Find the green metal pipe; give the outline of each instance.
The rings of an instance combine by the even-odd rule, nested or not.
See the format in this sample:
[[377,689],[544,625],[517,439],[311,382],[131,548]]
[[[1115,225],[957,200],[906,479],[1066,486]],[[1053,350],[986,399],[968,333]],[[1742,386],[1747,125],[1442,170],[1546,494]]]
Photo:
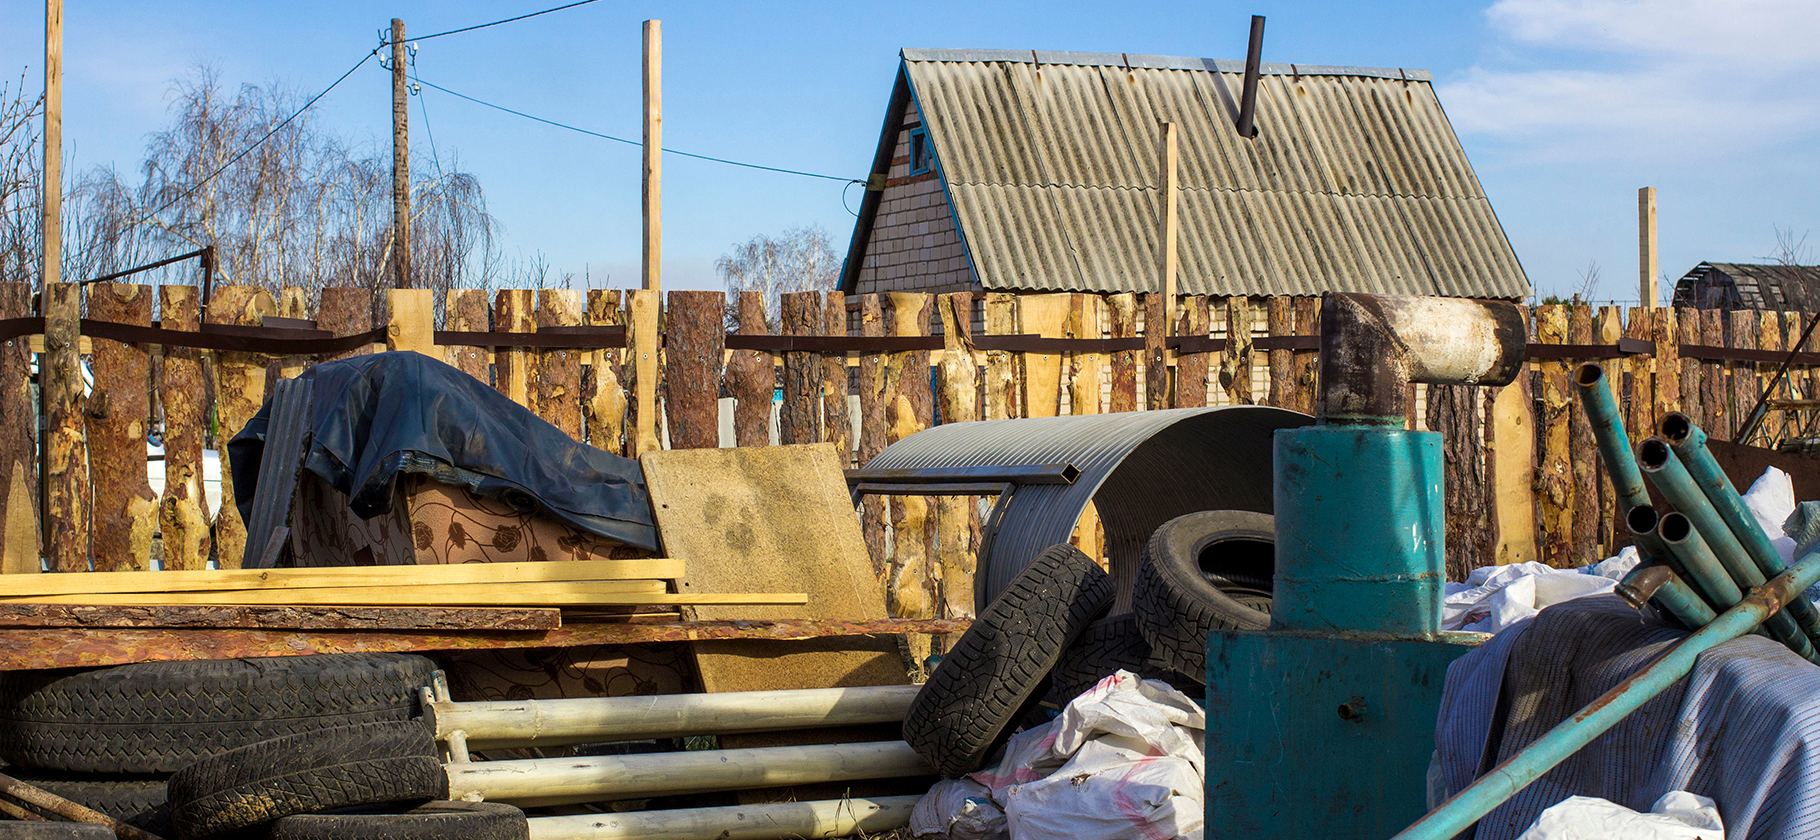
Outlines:
[[1746,634],[1771,615],[1778,615],[1783,605],[1820,580],[1820,551],[1802,557],[1794,566],[1715,619],[1498,766],[1397,835],[1391,840],[1449,840],[1464,830],[1688,674],[1700,655],[1720,644]]
[[1697,630],[1716,618],[1716,614],[1665,562],[1651,558],[1640,562],[1616,587],[1616,592],[1634,608],[1640,609],[1653,598],[1662,608],[1689,629]]
[[[1746,550],[1765,579],[1781,574],[1786,569],[1778,552],[1706,445],[1707,435],[1684,414],[1672,411],[1659,422],[1659,434],[1666,439],[1691,476]],[[1803,596],[1790,601],[1786,609],[1809,640],[1820,640],[1820,612]]]
[[1575,383],[1600,453],[1619,501],[1621,514],[1636,506],[1650,504],[1643,478],[1629,444],[1618,406],[1606,382],[1603,367],[1595,363],[1586,363],[1576,370]]
[[1677,511],[1661,516],[1657,528],[1657,533],[1669,552],[1698,584],[1709,603],[1717,610],[1729,609],[1743,599],[1744,593],[1727,573],[1709,543],[1686,515]]
[[1699,575],[1693,574],[1665,544],[1658,532],[1660,518],[1653,505],[1643,504],[1630,508],[1625,520],[1633,542],[1643,557],[1653,558],[1667,565],[1695,596],[1710,606],[1716,599],[1707,594],[1701,584]]
[[[1652,436],[1639,445],[1637,452],[1639,462],[1645,474],[1691,525],[1688,531],[1706,545],[1733,585],[1729,591],[1716,587],[1719,581],[1697,577],[1715,609],[1725,609],[1737,603],[1739,590],[1762,585],[1766,579],[1732,531],[1664,440]],[[1816,661],[1815,649],[1791,617],[1784,613],[1766,623],[1765,628],[1770,635],[1804,658]],[[1694,571],[1689,555],[1676,546],[1668,528],[1672,515],[1663,517],[1659,530],[1671,551]]]

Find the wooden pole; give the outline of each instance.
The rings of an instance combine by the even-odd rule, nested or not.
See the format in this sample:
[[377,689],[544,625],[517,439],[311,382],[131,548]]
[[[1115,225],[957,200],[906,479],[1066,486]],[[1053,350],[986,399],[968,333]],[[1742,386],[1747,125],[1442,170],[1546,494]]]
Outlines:
[[391,19],[393,153],[393,179],[392,190],[394,210],[393,233],[393,248],[394,288],[411,289],[411,236],[408,114],[407,45],[405,41],[405,25],[403,19]]
[[1639,236],[1639,281],[1640,307],[1653,307],[1657,305],[1657,286],[1658,264],[1657,256],[1656,191],[1654,187],[1642,187],[1638,192]]
[[646,20],[643,25],[643,94],[644,100],[643,155],[643,216],[642,289],[656,291],[661,290],[661,162],[662,140],[661,91],[661,20]]
[[1172,319],[1177,291],[1178,254],[1179,146],[1177,124],[1165,121],[1162,125],[1162,145],[1161,160],[1162,178],[1160,252],[1161,291],[1163,295],[1163,314],[1165,319]]
[[664,838],[714,837],[718,840],[779,840],[783,838],[817,838],[897,836],[896,830],[907,825],[920,796],[879,796],[745,805],[531,818],[529,823],[531,835],[541,840],[658,840]]
[[0,775],[0,792],[21,802],[44,810],[74,822],[104,825],[122,840],[159,840],[158,836],[31,785],[5,775]]
[[43,373],[43,408],[47,423],[45,470],[46,551],[52,571],[88,571],[89,537],[88,517],[90,504],[79,351],[80,290],[76,285],[60,282],[62,0],[47,0],[45,43],[45,127],[43,145],[43,258],[40,313],[46,317],[45,354],[41,360]]

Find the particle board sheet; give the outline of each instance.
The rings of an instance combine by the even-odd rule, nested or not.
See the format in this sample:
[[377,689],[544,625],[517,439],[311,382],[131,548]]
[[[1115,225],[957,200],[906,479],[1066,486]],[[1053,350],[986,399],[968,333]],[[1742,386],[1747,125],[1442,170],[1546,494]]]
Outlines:
[[[679,594],[775,589],[808,594],[807,606],[697,606],[684,612],[690,620],[785,619],[869,620],[887,618],[882,585],[874,575],[834,446],[823,444],[647,452],[640,458],[664,551],[689,560],[683,577],[677,580]],[[896,639],[887,635],[785,642],[748,640],[693,643],[696,661],[706,692],[894,684],[909,682]]]

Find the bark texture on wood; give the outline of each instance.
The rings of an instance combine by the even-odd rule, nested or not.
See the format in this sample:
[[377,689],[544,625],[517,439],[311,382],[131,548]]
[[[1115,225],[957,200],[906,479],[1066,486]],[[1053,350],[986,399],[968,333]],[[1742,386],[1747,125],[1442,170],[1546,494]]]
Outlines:
[[[1208,405],[1208,391],[1209,353],[1178,353],[1175,379],[1176,407],[1203,407]],[[1182,311],[1177,332],[1180,335],[1202,338],[1209,336],[1209,311],[1207,299],[1203,296],[1181,297]]]
[[[208,417],[208,394],[203,374],[204,351],[188,348],[167,347],[162,361],[159,388],[163,411],[163,427],[165,486],[159,505],[163,570],[193,570],[205,568],[213,545],[204,480],[204,455]],[[160,286],[162,323],[168,329],[194,331],[200,327],[199,289],[194,286]]]
[[[1006,351],[987,351],[984,393],[984,419],[991,420],[1023,417],[1020,401],[1022,388],[1018,370],[1020,361],[1017,355]],[[984,324],[988,335],[1011,335],[1017,332],[1016,296],[1006,293],[988,293],[984,303]]]
[[1252,392],[1251,373],[1253,355],[1251,331],[1253,319],[1249,300],[1241,295],[1228,298],[1227,311],[1227,345],[1221,361],[1220,381],[1232,405],[1250,405],[1256,402]]
[[719,446],[719,400],[724,346],[725,294],[717,291],[673,291],[668,293],[669,304],[666,336],[666,414],[669,424],[671,449],[715,448]]
[[[1105,354],[1100,352],[1070,353],[1071,375],[1069,380],[1071,415],[1100,414],[1102,393],[1101,374],[1105,367]],[[1102,339],[1101,301],[1097,295],[1075,294],[1071,302],[1071,309],[1067,335],[1072,338],[1089,339]]]
[[[515,403],[534,410],[531,401],[530,362],[529,351],[522,348],[499,347],[494,352],[497,390]],[[493,332],[528,333],[535,331],[534,292],[530,290],[499,290],[495,296]]]
[[[739,350],[734,352],[727,371],[728,389],[735,400],[734,425],[736,446],[768,446],[770,417],[775,387],[775,373],[771,354],[760,351]],[[764,310],[764,294],[743,290],[739,295],[738,313],[739,333],[743,335],[766,335],[770,333]]]
[[661,293],[653,288],[629,291],[626,310],[627,326],[628,365],[631,399],[629,409],[630,428],[628,438],[629,449],[635,454],[660,450],[663,435],[661,398],[662,392]]
[[[232,460],[228,444],[260,408],[264,400],[265,358],[256,354],[221,352],[218,356],[215,378],[218,453],[222,478],[221,487],[222,500],[215,522],[214,543],[219,568],[240,568],[247,539],[246,526],[240,517],[232,484]],[[215,286],[207,315],[208,323],[248,326],[260,326],[264,316],[274,312],[275,302],[266,290],[248,286]]]
[[[1294,372],[1293,367],[1293,351],[1286,349],[1271,349],[1267,354],[1269,377],[1268,405],[1293,409]],[[1273,337],[1287,337],[1295,334],[1293,299],[1287,296],[1269,296],[1266,301],[1268,334]]]
[[[1056,352],[1031,352],[1021,354],[1023,386],[1020,398],[1026,417],[1053,417],[1060,413],[1062,384],[1063,354]],[[1046,338],[1058,338],[1064,336],[1072,300],[1066,292],[1018,296],[1016,303],[1019,332]]]
[[[862,467],[886,447],[886,401],[885,366],[882,354],[868,353],[860,357],[858,391],[860,400],[861,422],[857,461]],[[881,496],[862,497],[861,510],[862,531],[875,574],[882,581],[886,576],[889,561],[885,530],[885,503]],[[878,294],[866,294],[860,300],[860,327],[862,336],[882,336],[886,333],[882,302]]]
[[[448,291],[445,300],[445,323],[449,331],[466,332],[490,332],[490,319],[485,292],[477,289],[457,289]],[[488,348],[478,346],[452,345],[445,348],[445,362],[487,385],[492,385]]]
[[[1718,361],[1703,361],[1701,365],[1703,373],[1701,386],[1703,429],[1711,438],[1731,440],[1731,414],[1726,405],[1729,395],[1725,363]],[[1719,347],[1725,346],[1724,333],[1724,312],[1720,310],[1699,310],[1700,322],[1700,345]]]
[[[822,440],[835,446],[840,462],[844,465],[851,462],[855,439],[849,403],[850,385],[846,353],[831,353],[823,355],[821,362],[821,384],[823,423]],[[844,292],[832,291],[826,294],[821,334],[829,336],[847,336],[847,312]]]
[[[1756,364],[1749,362],[1735,362],[1730,364],[1731,369],[1728,422],[1720,431],[1725,440],[1734,440],[1739,427],[1745,422],[1758,394]],[[1728,312],[1727,347],[1743,349],[1756,349],[1759,333],[1759,313],[1754,310],[1735,310]]]
[[[1134,411],[1138,409],[1136,380],[1139,350],[1121,350],[1112,354],[1110,412]],[[1109,318],[1109,331],[1112,338],[1137,338],[1136,298],[1132,293],[1119,293],[1107,297],[1106,301]]]
[[72,283],[53,283],[43,292],[43,313],[46,319],[45,352],[40,360],[43,386],[42,401],[46,430],[44,445],[46,530],[45,546],[49,570],[63,572],[89,571],[90,486],[85,428],[79,349],[80,289]]
[[1445,528],[1447,575],[1449,580],[1462,581],[1471,570],[1490,563],[1494,547],[1491,497],[1483,441],[1483,428],[1477,408],[1480,389],[1472,386],[1431,386],[1427,388],[1426,422],[1429,429],[1441,433],[1444,457]]
[[[1595,450],[1589,457],[1596,465],[1599,489],[1597,498],[1601,509],[1600,513],[1602,541],[1614,551],[1631,542],[1628,528],[1623,521],[1623,513],[1617,510],[1616,496],[1603,461]],[[1623,332],[1622,307],[1605,306],[1599,308],[1594,327],[1596,341],[1603,344],[1616,344]],[[1603,380],[1616,402],[1621,396],[1626,364],[1621,360],[1606,360],[1602,363],[1605,373]]]
[[[30,339],[22,336],[0,343],[0,526],[5,528],[0,544],[0,574],[35,573],[41,572],[40,515],[35,401],[31,392]],[[0,283],[0,318],[23,318],[32,316],[31,287],[29,283]]]
[[[371,289],[346,287],[326,287],[320,291],[317,322],[318,328],[329,331],[337,336],[353,335],[372,331],[374,322],[374,295]],[[322,360],[326,361],[373,353],[372,345],[366,345]],[[477,329],[484,330],[485,304],[483,295],[481,306],[483,325]],[[475,290],[469,290],[471,294],[485,295]]]
[[[886,599],[889,615],[901,618],[934,618],[939,601],[931,552],[937,532],[928,496],[896,496],[889,499],[893,541],[893,549],[887,582]],[[931,391],[929,350],[891,353],[885,362],[885,420],[887,445],[931,427],[934,398]],[[931,296],[923,293],[890,293],[887,297],[887,329],[894,336],[927,336],[932,313]],[[913,636],[910,640],[912,660],[921,662],[928,652],[929,640]]]
[[1526,366],[1511,385],[1488,389],[1485,409],[1490,420],[1487,430],[1487,446],[1490,451],[1488,479],[1494,494],[1494,515],[1496,526],[1496,544],[1491,561],[1499,565],[1531,561],[1537,559],[1536,480],[1535,447],[1537,439],[1531,387],[1532,371]]
[[[624,384],[623,360],[624,352],[618,349],[601,349],[592,351],[586,402],[586,410],[589,441],[592,446],[622,456],[626,451],[624,436],[626,423],[627,399]],[[588,321],[593,326],[613,326],[625,323],[621,313],[621,293],[617,290],[589,290]]]
[[[782,444],[804,444],[816,442],[820,439],[820,360],[817,354],[798,351],[784,353],[783,366],[783,392],[779,416],[779,439]],[[781,298],[781,323],[783,335],[812,336],[820,332],[820,323],[824,319],[819,292],[808,291],[783,294]]]
[[[1294,379],[1296,400],[1293,409],[1308,414],[1317,414],[1318,376],[1319,354],[1317,350],[1298,350],[1293,352]],[[1320,333],[1320,298],[1311,296],[1296,297],[1294,308],[1297,335],[1317,337]]]
[[[1758,349],[1773,351],[1784,350],[1782,335],[1781,313],[1777,311],[1762,311],[1760,315]],[[1786,413],[1778,410],[1766,410],[1751,443],[1760,446],[1771,446],[1784,436],[1783,421]],[[1755,390],[1749,405],[1754,407],[1778,369],[1780,363],[1759,363],[1757,367]],[[1752,408],[1747,408],[1743,411],[1747,416]],[[1778,385],[1778,390],[1785,392],[1784,386]]]
[[1144,324],[1145,404],[1149,410],[1160,410],[1172,407],[1173,396],[1166,340],[1172,331],[1173,313],[1167,311],[1167,296],[1160,293],[1149,293],[1144,296],[1145,315]]
[[[581,350],[565,349],[539,349],[532,355],[530,377],[532,385],[531,396],[535,413],[576,440],[583,437],[583,421],[581,399]],[[581,326],[584,321],[584,303],[580,289],[546,289],[538,291],[538,307],[536,321],[539,328]]]
[[[133,571],[150,569],[153,537],[158,527],[158,504],[149,484],[146,457],[147,432],[151,417],[149,398],[149,355],[145,346],[98,339],[93,344],[92,370],[95,377],[88,405],[88,441],[94,505],[91,544],[95,571]],[[89,287],[89,313],[96,320],[150,327],[152,319],[153,289],[142,285],[102,283]]]
[[[1600,474],[1596,457],[1597,447],[1589,420],[1574,389],[1572,376],[1579,363],[1570,361],[1563,364],[1567,368],[1570,398],[1568,407],[1570,450],[1566,455],[1570,462],[1574,493],[1574,513],[1572,533],[1573,550],[1576,556],[1594,558],[1609,556],[1596,551],[1604,540],[1601,528],[1603,511],[1598,490]],[[1569,344],[1593,344],[1595,338],[1593,312],[1588,304],[1575,304],[1569,315]],[[1431,393],[1436,386],[1429,386]]]
[[[1702,404],[1701,377],[1702,368],[1699,360],[1689,357],[1679,357],[1676,365],[1679,382],[1678,390],[1684,410],[1695,424],[1703,424],[1705,420]],[[1697,310],[1686,308],[1677,308],[1675,314],[1675,344],[1700,345],[1700,316]]]
[[[939,530],[937,551],[941,604],[939,618],[971,618],[975,614],[973,597],[978,510],[977,497],[941,496],[936,499]],[[971,340],[971,293],[962,292],[941,296],[936,299],[943,325],[944,353],[941,364],[941,414],[944,424],[979,420],[978,403],[977,363]]]
[[1652,310],[1651,339],[1656,349],[1649,363],[1654,371],[1653,381],[1655,388],[1655,413],[1658,418],[1670,412],[1682,410],[1683,399],[1680,384],[1680,359],[1678,345],[1677,311],[1671,308],[1657,308]]
[[[1541,560],[1551,566],[1564,569],[1576,565],[1573,549],[1574,487],[1571,459],[1572,434],[1571,418],[1574,408],[1567,361],[1544,360],[1539,363],[1542,385],[1542,416],[1539,420],[1543,443],[1537,479],[1537,505]],[[1538,344],[1568,344],[1570,307],[1566,305],[1545,305],[1536,308],[1536,331]]]
[[[1650,435],[1656,419],[1653,409],[1655,400],[1653,378],[1653,369],[1647,356],[1633,356],[1625,362],[1630,375],[1626,379],[1626,392],[1622,396],[1627,425],[1630,429],[1633,445]],[[1624,337],[1648,340],[1651,332],[1650,308],[1634,307],[1628,309]]]

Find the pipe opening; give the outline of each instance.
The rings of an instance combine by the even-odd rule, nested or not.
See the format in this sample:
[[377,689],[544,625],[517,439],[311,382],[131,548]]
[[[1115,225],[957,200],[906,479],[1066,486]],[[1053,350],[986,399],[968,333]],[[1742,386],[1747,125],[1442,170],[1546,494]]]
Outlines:
[[1657,471],[1666,465],[1670,456],[1670,449],[1666,441],[1652,437],[1639,444],[1637,451],[1637,458],[1642,468],[1646,471]]
[[1691,432],[1692,424],[1688,416],[1679,412],[1671,412],[1663,417],[1659,425],[1660,436],[1670,441],[1678,443],[1686,440]]
[[1678,544],[1688,539],[1692,532],[1691,522],[1685,515],[1675,512],[1661,517],[1658,527],[1659,532],[1663,539],[1672,544]]
[[1627,526],[1633,534],[1646,534],[1655,530],[1659,521],[1659,517],[1653,506],[1645,504],[1632,507],[1626,515],[1626,522]]
[[1589,387],[1598,383],[1604,378],[1604,372],[1601,365],[1594,363],[1587,363],[1580,366],[1576,372],[1576,383],[1582,387]]

